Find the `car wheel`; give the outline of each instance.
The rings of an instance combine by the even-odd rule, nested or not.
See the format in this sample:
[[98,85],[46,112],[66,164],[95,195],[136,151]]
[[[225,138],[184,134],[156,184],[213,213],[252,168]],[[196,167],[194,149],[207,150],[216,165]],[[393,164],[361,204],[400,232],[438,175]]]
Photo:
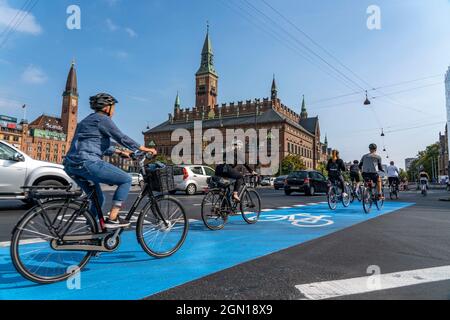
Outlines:
[[197,191],[197,187],[193,184],[190,184],[186,189],[186,194],[189,195],[195,195]]

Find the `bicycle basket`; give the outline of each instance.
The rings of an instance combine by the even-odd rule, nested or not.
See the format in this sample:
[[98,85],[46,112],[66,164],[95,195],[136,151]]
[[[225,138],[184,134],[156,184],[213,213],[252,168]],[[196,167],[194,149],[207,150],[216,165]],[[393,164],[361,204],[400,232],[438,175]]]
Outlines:
[[146,170],[146,175],[147,181],[150,185],[153,191],[158,192],[169,192],[175,190],[174,177],[174,166],[165,166],[167,167],[154,169],[147,167]]

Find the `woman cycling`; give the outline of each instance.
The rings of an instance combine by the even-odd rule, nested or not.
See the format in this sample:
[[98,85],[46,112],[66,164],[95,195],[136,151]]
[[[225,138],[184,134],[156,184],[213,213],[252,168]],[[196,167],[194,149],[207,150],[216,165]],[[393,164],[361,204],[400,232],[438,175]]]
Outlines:
[[[215,175],[219,177],[234,179],[236,180],[232,196],[234,201],[240,203],[239,192],[241,188],[244,183],[244,178],[241,172],[237,171],[237,165],[241,164],[251,173],[256,176],[256,174],[243,159],[238,159],[239,155],[239,151],[242,147],[239,146],[238,143],[233,143],[232,147],[223,153],[223,164],[219,164],[216,168]],[[227,163],[227,154],[233,152],[233,160],[231,163]]]
[[343,160],[339,158],[339,151],[337,150],[333,150],[332,153],[332,158],[330,158],[327,164],[326,170],[328,171],[328,175],[329,179],[332,183],[339,182],[340,187],[342,191],[342,196],[346,198],[347,195],[345,191],[345,181],[343,176],[342,173],[346,171],[346,167],[344,162]]
[[[133,152],[140,151],[156,154],[156,150],[147,148],[139,144],[121,132],[111,119],[115,111],[115,105],[119,102],[109,94],[101,93],[90,98],[90,106],[95,112],[90,115],[78,124],[70,149],[64,161],[64,169],[87,194],[92,193],[92,188],[96,189],[100,205],[104,204],[104,197],[100,184],[116,185],[118,186],[114,194],[113,199],[112,206],[109,217],[105,222],[105,227],[109,229],[114,229],[128,227],[130,222],[119,218],[119,212],[130,191],[132,181],[131,176],[122,170],[102,160],[103,156],[111,156],[114,154],[129,158],[131,152],[117,150],[115,147],[111,146],[111,139]],[[91,206],[91,212],[99,216],[95,206]],[[93,188],[88,181],[94,182]]]

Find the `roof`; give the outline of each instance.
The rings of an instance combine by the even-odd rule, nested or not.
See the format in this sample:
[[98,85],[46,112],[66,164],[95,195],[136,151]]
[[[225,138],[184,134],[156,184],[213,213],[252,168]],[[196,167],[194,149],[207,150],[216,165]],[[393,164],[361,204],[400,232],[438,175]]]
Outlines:
[[214,56],[211,42],[209,34],[209,29],[208,31],[205,40],[201,56],[202,56],[201,62],[201,66],[196,74],[198,75],[207,74],[209,73],[214,75],[217,76],[217,74],[214,66],[213,57]]
[[[299,129],[307,132],[311,134],[315,134],[315,130],[311,131],[308,130],[296,122],[291,120],[274,110],[273,108],[255,117],[256,115],[244,115],[237,117],[226,117],[221,119],[205,120],[202,122],[203,129],[219,128],[223,125],[225,127],[239,127],[245,125],[254,125],[256,119],[257,124],[279,122],[285,122]],[[146,134],[165,132],[169,132],[179,129],[194,130],[194,121],[187,122],[173,122],[167,121],[147,131]]]
[[61,119],[56,117],[45,115],[41,115],[36,119],[32,122],[30,124],[30,128],[35,129],[47,130],[52,131],[62,131],[63,129],[62,122],[61,124]]
[[317,126],[318,126],[319,122],[319,118],[317,117],[314,117],[312,118],[301,119],[299,124],[309,132],[313,134],[315,134]]

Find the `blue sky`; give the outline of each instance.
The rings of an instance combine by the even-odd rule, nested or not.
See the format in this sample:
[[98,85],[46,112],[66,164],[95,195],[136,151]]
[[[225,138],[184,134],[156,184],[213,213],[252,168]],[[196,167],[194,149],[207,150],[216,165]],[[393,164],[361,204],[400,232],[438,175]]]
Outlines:
[[[348,0],[338,1],[286,0],[268,1],[285,16],[372,86],[377,87],[429,76],[441,76],[383,89],[384,94],[430,85],[426,87],[374,100],[371,108],[362,107],[363,94],[322,102],[317,100],[371,88],[356,78],[359,87],[353,84],[347,86],[329,75],[330,69],[318,59],[312,64],[291,48],[301,41],[325,58],[332,66],[339,67],[338,63],[319,49],[260,0],[248,0],[252,5],[262,11],[267,17],[250,7],[242,0],[149,0],[70,0],[51,0],[39,2],[20,27],[0,49],[0,114],[21,116],[20,105],[29,104],[28,118],[33,119],[43,112],[58,115],[60,111],[61,97],[71,60],[76,58],[80,96],[80,119],[88,114],[88,97],[100,91],[111,92],[121,101],[115,120],[124,131],[139,141],[143,140],[141,133],[149,123],[153,126],[165,121],[172,110],[177,90],[179,90],[183,107],[192,107],[194,103],[194,75],[200,63],[200,53],[205,34],[206,20],[210,21],[216,66],[219,76],[219,103],[269,97],[272,74],[276,74],[281,100],[299,112],[303,93],[307,98],[309,115],[319,115],[323,134],[327,133],[331,146],[338,148],[345,160],[352,160],[364,154],[370,141],[386,145],[390,156],[402,166],[404,158],[412,156],[429,144],[435,142],[445,123],[445,101],[443,76],[450,63],[450,2],[446,0]],[[0,37],[5,26],[25,0],[0,0]],[[75,3],[81,7],[81,30],[67,30],[66,25],[66,7]],[[366,8],[374,3],[381,8],[382,30],[368,30]],[[387,132],[385,142],[380,139],[380,126]],[[270,19],[276,21],[286,31],[281,31]],[[405,127],[430,126],[404,131]],[[370,96],[379,96],[381,92],[371,91]],[[270,32],[279,34],[275,38]]]

